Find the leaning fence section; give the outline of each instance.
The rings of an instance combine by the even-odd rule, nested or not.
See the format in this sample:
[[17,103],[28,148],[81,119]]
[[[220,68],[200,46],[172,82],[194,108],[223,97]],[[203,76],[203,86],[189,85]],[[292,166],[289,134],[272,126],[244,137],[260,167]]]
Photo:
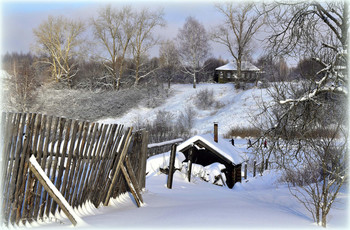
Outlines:
[[121,125],[113,124],[100,124],[32,113],[3,113],[1,119],[2,138],[1,143],[1,160],[2,164],[1,181],[2,198],[1,203],[1,222],[6,226],[34,221],[55,215],[60,210],[56,203],[47,193],[29,169],[29,158],[33,155],[52,182],[73,208],[90,201],[97,207],[104,202],[108,193],[110,197],[114,197],[128,190],[122,173],[117,174],[116,183],[112,182],[112,177],[117,169],[116,165],[122,153],[123,149],[127,148],[131,164],[134,169],[138,181],[143,188],[147,145],[141,143],[143,132],[134,133],[131,143],[126,139],[131,132],[130,128],[126,128]]

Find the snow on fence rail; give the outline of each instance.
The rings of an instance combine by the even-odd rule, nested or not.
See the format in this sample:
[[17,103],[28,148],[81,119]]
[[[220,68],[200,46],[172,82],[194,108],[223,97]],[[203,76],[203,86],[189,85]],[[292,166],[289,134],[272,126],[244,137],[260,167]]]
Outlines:
[[[127,191],[130,186],[124,179],[120,167],[124,165],[125,161],[121,156],[124,148],[127,150],[126,156],[132,168],[130,173],[130,166],[127,173],[134,177],[142,190],[145,186],[145,175],[147,152],[147,131],[138,131],[132,134],[131,139],[127,140],[131,133],[132,128],[125,128],[121,125],[113,124],[101,124],[56,117],[32,113],[2,113],[1,122],[2,137],[0,146],[1,150],[1,198],[1,224],[6,226],[34,221],[53,215],[60,210],[37,179],[29,169],[29,158],[34,155],[36,160],[47,176],[71,206],[75,208],[90,200],[97,207],[102,203],[109,204],[105,197],[114,197]],[[131,144],[132,148],[127,148],[126,143]]]
[[177,143],[181,142],[184,140],[181,138],[171,140],[162,142],[149,144],[147,145],[148,151],[148,157],[150,157],[166,151],[169,151],[171,145]]

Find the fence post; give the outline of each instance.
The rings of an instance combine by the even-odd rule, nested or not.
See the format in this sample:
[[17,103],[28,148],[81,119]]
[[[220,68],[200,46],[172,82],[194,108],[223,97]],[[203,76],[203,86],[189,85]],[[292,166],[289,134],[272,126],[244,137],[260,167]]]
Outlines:
[[256,175],[256,160],[254,160],[253,173],[253,177],[257,176]]
[[146,175],[146,171],[147,153],[147,147],[149,138],[148,131],[144,130],[142,130],[142,139],[140,157],[140,171],[139,180],[139,184],[141,191],[144,187],[145,188]]
[[261,164],[260,175],[262,175],[264,170],[264,159],[262,159]]
[[176,146],[178,145],[174,144],[173,144],[171,148],[171,151],[169,163],[169,170],[167,182],[167,186],[170,190],[172,188],[172,184],[174,171],[174,167],[176,151]]
[[265,170],[269,169],[268,168],[268,159],[267,157],[265,164]]
[[247,179],[247,162],[245,162],[244,167],[244,179]]
[[188,162],[188,180],[190,183],[191,179],[192,163],[192,157],[193,159],[192,154],[193,149],[191,148],[189,149]]

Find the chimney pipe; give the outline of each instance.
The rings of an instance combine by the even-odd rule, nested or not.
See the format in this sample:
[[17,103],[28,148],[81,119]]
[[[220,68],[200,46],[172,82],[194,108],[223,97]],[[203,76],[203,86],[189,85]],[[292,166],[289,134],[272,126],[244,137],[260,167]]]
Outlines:
[[218,142],[218,123],[216,122],[214,122],[214,141],[217,142]]

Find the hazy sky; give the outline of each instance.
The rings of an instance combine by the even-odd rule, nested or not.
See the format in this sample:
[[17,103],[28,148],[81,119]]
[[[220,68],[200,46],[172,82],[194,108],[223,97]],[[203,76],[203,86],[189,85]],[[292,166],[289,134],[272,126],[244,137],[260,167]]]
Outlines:
[[[29,52],[34,43],[33,28],[37,28],[49,15],[60,15],[71,18],[78,18],[86,22],[92,17],[96,16],[99,8],[109,3],[117,7],[129,5],[135,8],[141,8],[145,7],[156,10],[162,8],[164,12],[164,16],[167,26],[164,28],[159,28],[154,32],[164,39],[171,39],[175,38],[179,28],[183,27],[186,17],[191,16],[196,18],[199,22],[203,24],[208,31],[223,22],[223,18],[214,6],[215,2],[207,0],[192,0],[188,1],[174,0],[153,1],[139,0],[132,0],[96,1],[98,0],[64,1],[49,0],[43,1],[20,1],[0,0],[2,8],[1,50],[1,54],[8,52]],[[212,50],[211,52],[214,57],[221,57],[225,59],[232,60],[231,56],[223,46],[212,42]],[[252,56],[255,58],[260,55],[262,51],[260,42],[255,42],[257,52]],[[158,56],[158,49],[156,46],[151,52],[150,56]]]

